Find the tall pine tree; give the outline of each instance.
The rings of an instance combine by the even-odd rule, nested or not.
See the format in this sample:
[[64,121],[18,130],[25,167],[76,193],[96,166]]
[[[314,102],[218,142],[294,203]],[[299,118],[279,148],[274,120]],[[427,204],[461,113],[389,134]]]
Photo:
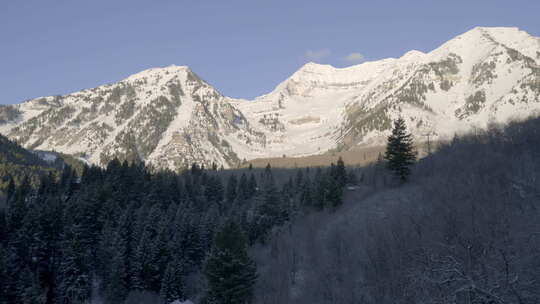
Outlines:
[[339,186],[340,187],[344,187],[348,181],[347,178],[347,172],[345,167],[345,163],[340,155],[337,162],[337,166],[335,167],[334,176]]
[[61,303],[66,303],[81,304],[85,303],[90,299],[92,279],[90,265],[90,254],[85,248],[82,236],[84,232],[79,225],[75,224],[65,232],[61,265],[60,272],[60,281]]
[[215,236],[213,245],[209,256],[206,261],[204,271],[208,284],[208,303],[223,304],[244,304],[251,303],[252,299],[254,285],[257,277],[255,264],[248,255],[247,251],[245,238],[239,226],[230,220]]
[[235,174],[231,174],[228,180],[226,190],[226,195],[227,203],[231,204],[236,198],[237,196],[237,192],[238,182]]
[[160,293],[161,296],[168,304],[177,300],[181,301],[185,300],[185,268],[184,261],[180,257],[176,256],[168,263],[162,279]]
[[414,151],[412,135],[407,132],[404,119],[400,117],[394,123],[394,127],[391,134],[388,139],[385,156],[387,163],[387,168],[393,172],[402,182],[405,182],[410,174],[410,166],[416,161],[416,155]]

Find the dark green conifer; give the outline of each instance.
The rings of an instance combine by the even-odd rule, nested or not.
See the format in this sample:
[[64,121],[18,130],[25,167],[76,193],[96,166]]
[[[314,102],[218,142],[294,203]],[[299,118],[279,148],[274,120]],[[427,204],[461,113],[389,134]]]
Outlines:
[[297,188],[301,188],[303,186],[304,182],[304,177],[303,170],[301,169],[297,169],[297,175],[296,173],[295,183]]
[[335,178],[337,182],[340,187],[344,187],[346,185],[347,181],[347,172],[345,166],[345,164],[341,156],[338,159],[337,164],[335,168]]
[[250,196],[249,182],[246,174],[244,173],[241,174],[240,180],[238,184],[238,196],[241,201],[243,201],[247,200]]
[[258,185],[255,177],[253,173],[250,176],[250,178],[248,184],[249,196],[250,198],[254,196],[258,190]]
[[177,300],[181,301],[185,300],[185,277],[183,260],[175,256],[167,265],[166,269],[163,275],[160,292],[160,295],[168,304]]
[[329,178],[327,179],[326,188],[326,192],[325,197],[326,201],[329,206],[334,208],[340,206],[342,203],[342,187],[339,183],[339,180],[338,180],[334,178]]
[[205,263],[204,271],[208,284],[207,298],[209,303],[222,304],[247,304],[252,302],[253,290],[257,277],[255,264],[248,255],[246,245],[246,241],[240,228],[236,223],[229,221],[224,226],[216,235],[213,244],[210,254]]
[[314,179],[313,203],[312,205],[318,210],[322,210],[326,204],[327,186],[327,176],[323,173],[321,168],[317,168]]
[[410,174],[410,166],[416,161],[416,156],[414,149],[412,135],[407,132],[404,119],[400,117],[394,123],[394,127],[391,134],[388,139],[385,156],[384,156],[387,162],[387,168],[393,172],[402,182],[405,182]]
[[68,230],[65,234],[63,245],[63,249],[62,260],[60,268],[60,285],[61,299],[62,303],[71,303],[82,304],[87,302],[90,297],[92,284],[91,269],[91,256],[85,247],[82,235],[83,231],[79,225],[75,224],[68,228]]
[[236,198],[237,196],[237,192],[238,182],[235,174],[231,174],[227,182],[226,193],[226,199],[229,204],[233,202]]

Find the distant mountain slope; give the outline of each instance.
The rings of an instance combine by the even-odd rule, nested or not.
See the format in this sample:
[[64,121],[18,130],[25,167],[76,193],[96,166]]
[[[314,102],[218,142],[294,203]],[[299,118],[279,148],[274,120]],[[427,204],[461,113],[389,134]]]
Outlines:
[[36,166],[47,167],[50,165],[48,163],[36,154],[29,151],[23,148],[10,140],[4,136],[0,134],[0,163],[10,163],[15,165],[32,166]]
[[399,58],[386,59],[339,69],[328,65],[308,63],[270,93],[249,101],[225,97],[186,67],[171,66],[143,71],[119,82],[62,96],[38,98],[16,105],[0,107],[0,131],[28,148],[59,151],[83,158],[92,163],[103,165],[113,158],[144,161],[156,167],[176,169],[188,166],[194,162],[236,167],[244,160],[272,157],[296,157],[319,154],[335,149],[346,150],[359,145],[372,146],[381,145],[389,131],[393,119],[403,116],[418,141],[428,134],[436,141],[476,127],[484,127],[493,122],[504,122],[513,117],[526,117],[540,109],[540,39],[515,28],[484,28],[478,27],[449,41],[430,53],[412,51]]
[[514,28],[483,28],[479,27],[455,38],[430,53],[412,51],[397,59],[387,59],[339,69],[328,65],[307,64],[269,94],[260,97],[250,103],[238,103],[239,108],[255,127],[265,131],[268,144],[265,151],[273,156],[289,155],[294,156],[317,154],[335,147],[345,149],[360,144],[372,146],[383,143],[393,120],[400,116],[405,116],[409,127],[420,140],[425,133],[436,139],[448,137],[455,133],[470,130],[473,126],[484,127],[491,122],[502,122],[511,117],[525,117],[540,109],[540,39]]
[[171,66],[166,68],[148,70],[132,76],[120,82],[63,96],[49,97],[31,100],[19,105],[3,107],[0,115],[6,122],[0,128],[12,138],[16,139],[26,147],[45,150],[55,150],[81,157],[93,163],[103,165],[115,157],[130,160],[145,160],[156,166],[174,168],[186,166],[193,162],[231,165],[239,162],[239,158],[232,148],[229,140],[251,145],[264,144],[264,135],[251,129],[241,112],[234,108],[225,98],[186,67]]
[[82,173],[84,165],[81,161],[71,156],[57,152],[47,151],[28,150],[24,148],[0,134],[0,193],[7,185],[10,178],[13,178],[16,184],[20,183],[24,177],[28,177],[31,183],[35,184],[42,175],[50,173],[58,174],[67,164],[79,174]]
[[54,169],[52,164],[44,160],[36,154],[25,149],[1,135],[0,136],[0,191],[8,184],[8,177],[13,177],[18,183],[25,176],[34,177],[35,179],[38,175],[53,171]]

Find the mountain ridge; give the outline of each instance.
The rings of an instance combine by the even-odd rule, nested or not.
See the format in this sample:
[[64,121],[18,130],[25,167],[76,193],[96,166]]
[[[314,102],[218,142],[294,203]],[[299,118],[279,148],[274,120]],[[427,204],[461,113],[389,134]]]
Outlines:
[[144,161],[160,168],[178,169],[196,162],[234,167],[247,160],[263,157],[300,156],[320,154],[333,149],[344,150],[360,145],[370,146],[382,144],[393,119],[403,115],[417,139],[430,132],[434,139],[443,139],[476,126],[485,128],[489,123],[506,121],[512,117],[525,117],[540,111],[540,39],[516,28],[496,28],[476,27],[427,53],[411,50],[399,58],[389,58],[341,68],[309,62],[302,67],[268,93],[251,100],[226,97],[186,66],[174,66],[148,69],[129,76],[118,82],[61,96],[36,98],[19,104],[0,107],[0,131],[28,148],[59,151],[79,157],[96,164],[103,165],[113,158]]

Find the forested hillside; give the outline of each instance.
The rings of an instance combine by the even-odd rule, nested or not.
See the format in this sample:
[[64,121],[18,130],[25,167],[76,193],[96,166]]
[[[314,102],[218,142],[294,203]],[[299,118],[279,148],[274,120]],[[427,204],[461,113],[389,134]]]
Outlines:
[[45,151],[31,151],[24,148],[0,134],[0,195],[8,186],[11,180],[15,184],[28,183],[33,185],[37,185],[41,176],[49,174],[58,176],[65,164],[68,164],[80,173],[85,164],[71,156],[55,152]]
[[335,212],[325,212],[308,215],[282,231],[272,239],[269,245],[254,250],[260,273],[257,290],[257,303],[467,303],[540,303],[540,157],[540,119],[536,118],[523,122],[512,123],[505,127],[492,127],[488,130],[457,138],[439,147],[437,152],[420,161],[413,170],[410,182],[400,186],[390,183],[383,163],[362,169],[363,179],[359,188],[346,193],[343,206]]
[[[347,173],[343,163],[324,169],[277,170],[273,168],[232,171],[218,171],[217,166],[208,170],[193,164],[191,169],[180,174],[165,171],[151,174],[143,164],[130,164],[112,160],[106,168],[86,167],[80,179],[72,168],[66,165],[59,179],[52,175],[43,175],[39,187],[33,188],[27,182],[8,190],[7,207],[0,210],[0,261],[1,303],[85,303],[90,300],[102,299],[107,303],[134,303],[142,298],[172,300],[192,299],[209,301],[220,294],[208,289],[202,274],[218,270],[204,266],[208,256],[217,255],[217,268],[220,263],[220,251],[213,247],[214,236],[225,223],[236,222],[240,230],[237,240],[239,248],[250,245],[267,243],[273,229],[302,215],[318,210],[338,208],[342,201],[342,190],[347,179]],[[247,294],[251,296],[253,281],[247,287]]]
[[198,303],[538,303],[540,299],[538,275],[540,271],[540,119],[536,118],[456,138],[416,164],[408,181],[402,184],[388,173],[384,161],[366,167],[348,168],[340,161],[326,168],[217,170],[217,166],[208,169],[195,165],[181,173],[166,171],[152,172],[143,165],[112,160],[106,168],[86,167],[80,176],[67,165],[59,176],[43,175],[37,188],[25,183],[9,189],[6,206],[0,209],[0,303],[83,303],[101,301],[105,303],[165,303],[189,299]]
[[0,191],[7,187],[10,179],[17,183],[21,183],[23,178],[26,177],[31,181],[37,181],[36,178],[40,175],[53,171],[53,165],[45,161],[37,155],[21,147],[0,134],[0,176],[2,177],[0,180]]

